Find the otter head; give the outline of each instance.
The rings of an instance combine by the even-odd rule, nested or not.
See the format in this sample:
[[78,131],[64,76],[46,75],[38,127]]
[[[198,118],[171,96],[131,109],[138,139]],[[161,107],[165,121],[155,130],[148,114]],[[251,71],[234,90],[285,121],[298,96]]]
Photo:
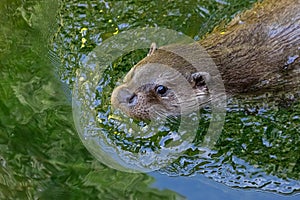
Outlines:
[[185,60],[181,57],[171,52],[160,49],[155,50],[151,49],[147,57],[141,61],[128,72],[124,79],[123,84],[115,88],[111,97],[111,101],[113,108],[119,109],[129,116],[138,119],[151,119],[161,117],[174,116],[194,111],[198,109],[200,104],[209,100],[209,91],[206,83],[210,78],[209,74],[205,72],[199,72],[195,69]]

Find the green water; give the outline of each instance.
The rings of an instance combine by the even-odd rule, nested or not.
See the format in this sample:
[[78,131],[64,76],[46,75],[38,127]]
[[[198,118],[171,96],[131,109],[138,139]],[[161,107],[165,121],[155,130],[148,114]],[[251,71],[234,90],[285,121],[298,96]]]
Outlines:
[[[75,1],[34,1],[2,0],[0,7],[0,72],[1,76],[0,83],[0,199],[186,199],[239,199],[243,197],[250,199],[297,199],[299,190],[299,154],[299,129],[300,104],[296,102],[286,107],[259,108],[257,115],[245,111],[244,107],[235,109],[236,103],[232,103],[232,108],[227,116],[223,134],[218,147],[217,159],[210,161],[187,157],[182,167],[177,163],[159,172],[131,174],[111,169],[102,164],[91,155],[83,145],[74,127],[69,88],[73,87],[76,69],[80,67],[79,63],[98,45],[108,38],[125,30],[147,26],[158,26],[180,31],[197,40],[213,29],[218,24],[227,22],[235,13],[250,7],[254,1],[241,1],[236,0],[224,1],[172,1],[158,4],[154,1],[137,1],[115,2],[93,1],[83,2]],[[276,189],[259,185],[260,179],[277,184],[286,180],[291,188],[280,186]],[[132,55],[128,62],[132,64],[138,60]],[[290,196],[279,196],[279,192],[286,193]],[[255,181],[250,188],[248,180]],[[262,193],[257,191],[273,191],[273,193]],[[251,189],[234,189],[228,186]],[[249,102],[250,111],[255,106]],[[186,163],[191,163],[186,167]]]

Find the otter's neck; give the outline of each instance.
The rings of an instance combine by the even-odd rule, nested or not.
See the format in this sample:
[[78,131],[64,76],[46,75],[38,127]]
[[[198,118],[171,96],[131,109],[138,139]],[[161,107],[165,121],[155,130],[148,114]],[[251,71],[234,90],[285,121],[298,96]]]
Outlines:
[[252,10],[248,11],[237,17],[227,26],[226,31],[215,30],[204,39],[200,43],[207,51],[216,63],[224,81],[225,87],[228,92],[236,93],[252,91],[263,88],[275,88],[284,84],[287,77],[292,78],[297,78],[300,74],[300,1],[296,0],[267,0],[260,4],[256,4]]

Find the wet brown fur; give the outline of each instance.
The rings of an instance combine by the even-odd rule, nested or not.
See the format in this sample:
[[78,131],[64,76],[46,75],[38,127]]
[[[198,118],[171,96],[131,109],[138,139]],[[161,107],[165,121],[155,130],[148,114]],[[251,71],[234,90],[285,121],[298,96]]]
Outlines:
[[[227,26],[227,30],[223,32],[215,31],[207,36],[205,39],[200,42],[214,60],[223,78],[226,90],[230,93],[234,93],[254,91],[261,89],[276,89],[285,85],[287,81],[293,80],[299,77],[300,58],[297,59],[288,66],[288,61],[290,56],[300,55],[300,0],[267,0],[262,3],[257,3],[252,10],[246,11],[242,15],[235,17],[233,21]],[[298,87],[293,82],[289,87]],[[293,69],[298,69],[298,71],[293,71]],[[265,82],[268,84],[263,84]]]

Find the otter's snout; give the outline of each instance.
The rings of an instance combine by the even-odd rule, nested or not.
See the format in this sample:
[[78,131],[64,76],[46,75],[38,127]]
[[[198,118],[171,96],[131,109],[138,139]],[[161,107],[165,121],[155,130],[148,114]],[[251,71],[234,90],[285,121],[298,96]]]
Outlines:
[[133,106],[137,104],[137,95],[133,92],[132,92],[127,88],[123,86],[118,86],[120,87],[115,88],[112,94],[111,100],[111,104],[116,108],[120,108],[120,105]]

